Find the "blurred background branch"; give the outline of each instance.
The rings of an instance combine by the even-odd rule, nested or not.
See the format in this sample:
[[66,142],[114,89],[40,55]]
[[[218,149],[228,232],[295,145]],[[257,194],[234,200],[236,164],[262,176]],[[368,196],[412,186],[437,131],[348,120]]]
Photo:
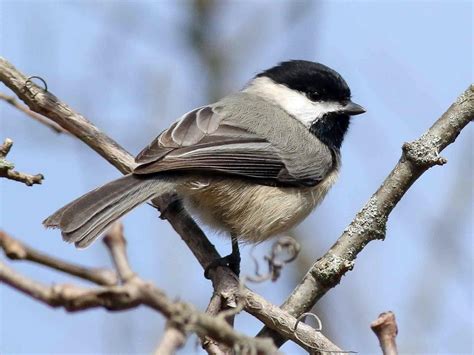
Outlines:
[[67,131],[57,124],[49,120],[41,115],[37,113],[32,111],[25,106],[19,103],[13,96],[9,96],[2,93],[0,93],[0,99],[3,100],[12,106],[21,111],[32,118],[37,121],[51,129],[57,133],[68,133]]
[[40,252],[23,243],[18,240],[13,238],[3,231],[0,230],[0,246],[8,258],[12,260],[25,260],[42,265],[46,266],[53,269],[90,281],[99,285],[110,286],[117,284],[117,276],[112,270],[101,268],[88,268],[74,264],[68,262],[48,255]]
[[[103,286],[99,288],[86,288],[68,284],[59,284],[52,286],[47,286],[20,274],[0,262],[0,281],[31,297],[53,307],[63,307],[70,312],[75,312],[100,307],[115,311],[133,308],[143,304],[161,313],[177,326],[181,332],[197,332],[203,336],[207,336],[232,348],[244,344],[254,352],[268,354],[275,353],[276,349],[270,340],[264,339],[254,339],[235,332],[224,319],[201,313],[189,304],[171,301],[162,291],[140,278],[132,272],[127,260],[125,242],[122,225],[117,221],[106,233],[104,243],[107,247],[122,281],[122,285],[108,286]],[[12,238],[7,239],[2,238],[2,246],[15,243]],[[74,270],[62,267],[61,271],[78,276]],[[89,281],[98,282],[99,278],[86,277]],[[166,349],[171,350],[170,345],[166,343]],[[184,343],[184,338],[180,344]],[[58,259],[57,264],[61,263]]]

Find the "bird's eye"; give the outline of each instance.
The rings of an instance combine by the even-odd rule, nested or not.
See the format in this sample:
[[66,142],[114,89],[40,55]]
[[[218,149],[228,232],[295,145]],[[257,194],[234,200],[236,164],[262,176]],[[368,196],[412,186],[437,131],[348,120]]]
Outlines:
[[309,95],[308,94],[310,100],[315,101],[319,101],[321,97],[320,93],[317,91],[312,91],[314,92],[310,92]]

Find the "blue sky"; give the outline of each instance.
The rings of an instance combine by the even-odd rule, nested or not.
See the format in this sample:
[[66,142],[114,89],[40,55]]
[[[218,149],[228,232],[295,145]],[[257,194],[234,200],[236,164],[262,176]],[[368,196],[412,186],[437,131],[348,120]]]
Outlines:
[[[220,1],[205,30],[206,39],[199,53],[189,40],[190,27],[195,19],[190,1],[0,1],[0,54],[28,75],[41,75],[48,83],[49,90],[76,109],[134,154],[183,113],[207,102],[212,76],[202,59],[202,53],[216,53],[225,64],[219,86],[223,95],[241,88],[254,74],[284,59],[309,59],[331,66],[342,74],[352,89],[354,100],[369,109],[367,113],[354,119],[342,150],[343,168],[339,180],[321,206],[293,232],[311,261],[324,253],[384,179],[399,158],[401,145],[420,136],[473,80],[472,2],[466,1]],[[471,353],[473,324],[472,149],[472,127],[468,127],[442,155],[448,159],[448,165],[431,169],[410,190],[391,215],[385,242],[373,242],[360,255],[353,270],[320,303],[324,328],[341,347],[363,353],[378,352],[378,344],[368,325],[381,311],[394,310],[399,324],[399,349],[406,353]],[[0,138],[9,137],[16,142],[9,157],[19,170],[45,174],[44,185],[28,188],[15,182],[0,180],[0,228],[45,252],[85,265],[110,265],[101,242],[81,252],[62,242],[58,232],[44,230],[40,222],[58,207],[93,188],[120,175],[116,170],[77,140],[53,133],[0,101]],[[164,325],[164,318],[144,308],[120,313],[97,310],[72,315],[46,307],[6,287],[0,285],[0,352],[8,354],[59,353],[149,353],[157,343]],[[212,290],[197,263],[166,222],[159,220],[152,208],[143,205],[124,219],[132,266],[140,275],[155,282],[171,296],[188,301],[204,310]],[[279,282],[253,286],[255,290],[279,305],[304,273],[295,265],[288,266]],[[71,278],[28,263],[10,263],[16,270],[47,283],[77,282]],[[250,335],[257,332],[261,324],[245,314],[237,320],[237,327]],[[228,239],[208,234],[223,254],[231,250]],[[252,271],[248,247],[243,248],[244,274]],[[191,339],[183,353],[199,353]],[[303,353],[290,343],[282,349],[288,353]],[[271,244],[260,244],[256,252],[263,255]]]

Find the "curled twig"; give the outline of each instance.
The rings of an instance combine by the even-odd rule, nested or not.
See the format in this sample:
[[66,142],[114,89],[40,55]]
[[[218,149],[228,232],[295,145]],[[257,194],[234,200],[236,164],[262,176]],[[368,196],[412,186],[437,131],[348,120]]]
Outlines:
[[256,283],[263,282],[270,279],[274,282],[280,277],[282,268],[287,264],[295,260],[300,252],[300,245],[294,238],[287,236],[277,238],[277,241],[273,244],[269,255],[263,256],[268,265],[268,272],[262,276],[260,272],[259,262],[253,253],[255,247],[252,247],[250,255],[255,265],[255,276],[248,276],[244,277],[244,281],[250,281]]
[[32,79],[37,79],[41,81],[43,85],[44,85],[43,90],[47,92],[48,91],[48,87],[46,82],[42,77],[38,76],[29,76],[25,82],[25,87],[29,89],[29,88],[33,83]]
[[316,353],[356,353],[355,351],[351,351],[335,350],[319,348],[305,342],[305,340],[300,338],[297,331],[298,325],[302,322],[309,316],[313,318],[317,322],[317,327],[312,329],[318,332],[322,332],[322,323],[319,317],[315,314],[310,312],[306,312],[299,316],[296,321],[293,329],[295,337],[302,343],[310,349],[311,349],[311,354]]
[[237,300],[235,306],[227,309],[219,313],[219,317],[227,318],[235,315],[241,312],[245,307],[245,300],[241,296],[246,287],[247,280],[254,283],[261,283],[270,279],[274,282],[279,278],[282,269],[286,264],[295,260],[301,248],[294,238],[287,236],[278,238],[276,242],[272,246],[270,254],[263,257],[266,262],[267,260],[268,272],[262,275],[260,272],[260,268],[259,263],[253,252],[256,247],[252,247],[250,255],[255,264],[255,276],[245,275],[239,279],[238,293],[233,294],[233,301]]
[[266,256],[265,258],[268,262],[269,268],[272,274],[272,281],[276,281],[279,277],[282,269],[286,264],[290,263],[296,259],[299,253],[301,248],[298,242],[294,238],[287,236],[278,239],[277,242],[273,244],[270,257]]
[[322,331],[322,323],[319,317],[315,314],[310,312],[305,312],[307,313],[304,313],[298,317],[294,327],[295,332],[300,322],[305,320],[307,316],[311,316],[312,318],[316,320],[317,324],[317,328],[313,328],[317,331]]

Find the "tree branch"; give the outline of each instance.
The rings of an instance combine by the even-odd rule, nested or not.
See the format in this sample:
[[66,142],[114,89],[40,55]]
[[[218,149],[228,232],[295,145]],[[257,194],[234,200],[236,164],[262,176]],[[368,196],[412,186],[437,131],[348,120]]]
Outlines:
[[381,313],[377,319],[371,323],[371,329],[373,330],[377,337],[384,355],[396,355],[398,354],[396,342],[396,337],[398,333],[398,328],[396,323],[395,316],[393,312],[390,311],[388,312]]
[[[123,234],[123,224],[118,221],[113,223],[102,240],[108,249],[122,283],[125,284],[137,276],[132,270],[128,261],[126,250],[126,240]],[[187,338],[186,332],[174,326],[172,322],[168,321],[162,338],[154,354],[173,354],[184,345]]]
[[[145,305],[161,313],[178,329],[184,334],[188,332],[195,332],[200,336],[207,336],[232,348],[243,346],[258,352],[267,353],[275,353],[277,350],[270,339],[257,339],[237,333],[224,319],[217,317],[212,317],[204,313],[195,310],[193,306],[183,302],[173,302],[158,288],[136,276],[127,279],[122,285],[93,288],[88,288],[64,284],[48,286],[28,278],[22,275],[0,262],[0,280],[23,293],[53,307],[62,307],[70,312],[75,312],[99,307],[114,311],[134,308],[140,305]],[[123,256],[119,256],[121,261],[116,261],[116,265],[123,263]],[[124,243],[119,242],[114,247],[120,248]],[[114,252],[111,256],[115,257],[119,252]],[[112,234],[116,233],[118,229],[113,229]]]
[[48,118],[81,140],[93,149],[123,173],[129,173],[135,164],[132,156],[121,147],[117,143],[101,132],[81,115],[73,111],[69,106],[62,102],[51,93],[43,90],[31,81],[26,85],[28,78],[20,72],[4,58],[0,57],[0,80],[8,87],[28,106],[31,111],[38,113]]
[[31,175],[29,174],[19,172],[14,170],[14,164],[6,160],[6,156],[7,156],[13,144],[13,140],[6,138],[4,142],[0,147],[0,176],[12,180],[22,182],[28,186],[32,186],[34,184],[40,184],[44,178],[42,174]]
[[244,344],[255,350],[265,353],[274,353],[278,350],[273,346],[272,341],[267,339],[256,339],[238,333],[233,329],[222,319],[211,317],[194,309],[191,305],[181,302],[173,302],[159,289],[137,277],[120,286],[111,286],[92,289],[69,285],[56,285],[50,287],[23,276],[0,262],[0,280],[23,293],[53,307],[63,307],[70,312],[81,311],[87,309],[100,307],[114,311],[134,308],[141,304],[145,305],[159,312],[180,326],[185,331],[193,331],[202,336],[206,335],[231,347],[238,346]]
[[116,268],[118,274],[122,283],[125,283],[131,279],[136,275],[132,270],[129,264],[126,251],[126,242],[125,238],[123,234],[123,226],[120,221],[116,221],[108,230],[105,235],[103,241],[107,247],[110,253],[112,259]]
[[[206,314],[209,314],[211,316],[218,316],[220,312],[226,308],[223,298],[219,290],[215,289],[211,297],[210,301],[206,309]],[[203,337],[201,341],[202,348],[209,354],[214,355],[222,355],[230,352],[230,349],[226,348],[221,344],[216,343],[216,342],[208,337]],[[226,319],[228,323],[232,326],[234,325],[234,317],[232,317],[230,321]]]
[[184,333],[170,324],[167,324],[164,333],[160,342],[154,353],[155,355],[170,354],[175,354],[177,350],[184,346],[187,337]]
[[74,312],[92,308],[103,307],[109,310],[121,310],[136,307],[140,302],[136,285],[118,286],[111,286],[93,289],[66,284],[60,284],[52,286],[48,286],[36,281],[30,279],[18,273],[4,264],[0,262],[0,280],[23,293],[36,299],[41,302],[53,307],[63,307],[70,312]]
[[70,263],[41,253],[13,238],[0,229],[0,248],[2,248],[8,258],[12,260],[26,260],[40,264],[65,273],[90,281],[99,285],[110,286],[117,284],[117,276],[113,271],[102,268],[88,268]]
[[0,93],[0,99],[3,100],[12,106],[21,111],[35,120],[46,126],[51,129],[57,133],[70,133],[57,124],[37,113],[32,111],[25,106],[19,103],[14,97],[10,96]]
[[[328,252],[313,265],[284,303],[281,308],[290,314],[297,317],[310,310],[319,299],[329,290],[337,285],[345,273],[353,268],[357,256],[370,241],[384,239],[387,219],[392,210],[416,180],[432,166],[445,164],[446,160],[439,156],[440,152],[455,140],[462,130],[474,117],[474,85],[470,85],[438,120],[434,123],[432,127],[417,140],[413,142],[404,144],[401,158],[389,175]],[[274,332],[264,328],[258,335],[263,336],[270,336],[274,339],[276,344],[281,346],[285,341],[281,336]]]
[[[241,297],[244,304],[244,310],[253,315],[267,326],[307,349],[325,349],[329,351],[343,351],[321,333],[304,324],[300,324],[296,331],[294,327],[298,319],[290,315],[247,288],[241,289],[238,278],[226,267],[219,267],[209,271],[214,290],[222,297],[226,306],[232,308],[237,306],[237,294]],[[183,209],[179,200],[174,200],[169,196],[162,196],[163,199],[169,201],[166,209],[162,211],[162,217],[168,220],[176,231],[186,243],[204,269],[214,258],[219,257],[219,255],[202,231]],[[160,205],[166,204],[164,201],[159,201]]]

